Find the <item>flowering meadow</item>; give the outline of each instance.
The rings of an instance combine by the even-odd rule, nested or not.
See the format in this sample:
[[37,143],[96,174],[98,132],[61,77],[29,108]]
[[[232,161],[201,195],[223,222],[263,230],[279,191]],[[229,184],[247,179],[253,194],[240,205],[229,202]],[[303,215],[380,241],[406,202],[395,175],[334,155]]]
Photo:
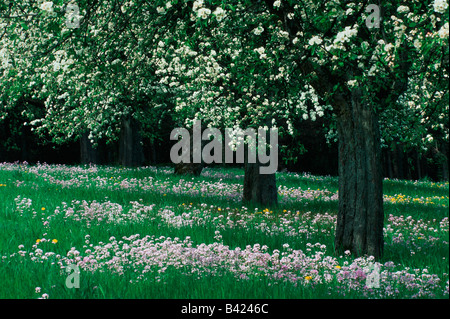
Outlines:
[[[449,184],[426,181],[384,180],[385,221],[384,226],[385,249],[382,259],[377,261],[371,256],[355,257],[346,252],[341,255],[334,253],[334,235],[338,202],[337,177],[282,172],[277,174],[279,205],[275,208],[246,205],[242,203],[243,171],[237,168],[206,168],[199,177],[175,176],[171,167],[149,167],[131,168],[96,166],[76,166],[17,163],[1,163],[0,171],[0,298],[295,298],[299,299],[318,298],[449,298]],[[79,288],[66,286],[69,264],[79,267]],[[368,279],[374,269],[378,269],[376,286],[370,285]]]

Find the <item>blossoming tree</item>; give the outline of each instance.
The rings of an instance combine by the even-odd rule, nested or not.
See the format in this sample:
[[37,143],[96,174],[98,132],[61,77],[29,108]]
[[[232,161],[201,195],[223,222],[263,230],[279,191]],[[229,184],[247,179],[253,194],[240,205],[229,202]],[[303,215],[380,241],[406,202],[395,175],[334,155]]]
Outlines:
[[[61,1],[12,1],[5,3],[1,17],[1,84],[3,108],[2,113],[13,112],[19,103],[29,105],[24,112],[37,133],[48,132],[57,143],[83,136],[94,144],[101,139],[114,140],[121,137],[125,156],[123,164],[134,163],[133,154],[140,145],[128,140],[136,140],[133,136],[139,128],[151,138],[156,136],[169,107],[164,98],[169,94],[151,70],[149,47],[154,36],[171,24],[158,19],[159,15],[153,6],[145,1],[124,3],[105,1],[80,1],[68,3]],[[40,104],[44,100],[45,104],[41,112],[33,112],[30,106]]]
[[[383,202],[381,154],[381,139],[379,118],[390,110],[416,108],[425,113],[437,106],[440,114],[448,109],[448,104],[442,102],[448,95],[448,84],[441,82],[448,79],[448,3],[444,0],[411,3],[407,7],[403,1],[396,1],[369,7],[367,2],[325,1],[308,1],[301,4],[291,0],[239,1],[228,2],[195,0],[192,5],[189,39],[184,45],[189,67],[182,74],[186,96],[177,98],[176,111],[185,112],[187,118],[207,118],[214,124],[223,121],[233,124],[250,125],[263,125],[268,118],[277,123],[281,117],[289,127],[289,117],[309,103],[313,108],[302,112],[305,117],[318,115],[330,104],[336,118],[339,146],[339,209],[335,243],[338,251],[349,250],[356,254],[368,254],[378,257],[383,253]],[[181,59],[177,56],[175,60],[178,64]],[[378,9],[380,18],[374,13]]]
[[[339,143],[339,207],[335,244],[337,251],[349,250],[358,255],[367,254],[380,257],[383,251],[383,205],[380,118],[388,124],[390,111],[402,110],[412,116],[420,112],[425,120],[437,109],[439,114],[448,112],[448,104],[442,102],[448,95],[448,49],[448,5],[446,0],[404,2],[399,0],[369,6],[370,2],[269,0],[165,0],[147,1],[131,0],[122,2],[99,1],[78,1],[79,13],[67,13],[67,7],[60,3],[27,1],[5,3],[2,8],[6,13],[1,19],[1,70],[2,98],[10,108],[23,96],[45,101],[45,116],[36,119],[33,124],[63,139],[88,129],[93,137],[114,135],[122,118],[132,116],[145,120],[152,119],[159,109],[167,110],[166,101],[174,101],[174,116],[180,125],[189,125],[195,118],[215,127],[279,127],[282,134],[295,135],[294,118],[313,119],[331,111],[335,116]],[[276,203],[275,175],[260,176],[254,173],[259,163],[246,166],[245,194],[248,199],[265,204]],[[78,29],[66,24],[68,15],[81,21]]]

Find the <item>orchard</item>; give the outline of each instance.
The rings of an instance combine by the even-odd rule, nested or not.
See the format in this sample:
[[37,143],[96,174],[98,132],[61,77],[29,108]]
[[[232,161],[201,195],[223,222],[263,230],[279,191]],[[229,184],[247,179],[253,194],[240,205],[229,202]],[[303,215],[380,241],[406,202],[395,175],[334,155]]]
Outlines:
[[[390,183],[403,182],[414,205],[427,204],[417,183],[448,188],[449,96],[449,9],[448,0],[359,2],[348,1],[242,0],[141,0],[117,1],[95,0],[61,1],[4,0],[0,5],[0,160],[7,172],[21,171],[5,178],[19,190],[22,180],[31,188],[33,179],[55,185],[67,185],[69,174],[52,171],[41,181],[40,162],[52,162],[58,165],[91,164],[92,171],[82,172],[92,180],[91,173],[109,171],[107,164],[136,169],[136,182],[129,171],[123,189],[136,191],[141,201],[155,200],[154,194],[146,198],[145,191],[157,192],[162,197],[152,204],[175,203],[175,193],[179,200],[201,201],[209,188],[197,181],[208,176],[209,169],[236,176],[240,184],[223,184],[229,202],[257,212],[292,212],[286,220],[309,211],[300,198],[296,203],[283,189],[294,180],[287,171],[304,174],[314,167],[318,182],[330,171],[336,177],[330,185],[324,182],[318,188],[332,188],[333,231],[326,230],[329,242],[325,253],[380,262],[391,255],[390,217],[392,210],[389,198],[397,198]],[[167,188],[147,167],[168,166],[171,170]],[[441,240],[448,245],[448,214],[442,217],[439,210]],[[91,186],[109,192],[117,187],[99,175],[100,180]],[[277,136],[267,133],[267,144],[256,143],[255,136],[244,132],[277,132]],[[184,193],[184,183],[189,179],[201,192]],[[311,284],[315,275],[302,272],[302,278]],[[199,204],[204,215],[216,215]],[[439,191],[433,191],[424,197],[441,196]],[[34,172],[33,178],[26,177],[25,170]],[[275,162],[277,172],[266,168]],[[174,161],[181,150],[183,160]],[[436,215],[422,218],[436,221]],[[5,198],[14,199],[13,190]],[[5,163],[19,161],[12,167]],[[408,188],[412,180],[416,188]],[[448,196],[443,201],[448,208]]]

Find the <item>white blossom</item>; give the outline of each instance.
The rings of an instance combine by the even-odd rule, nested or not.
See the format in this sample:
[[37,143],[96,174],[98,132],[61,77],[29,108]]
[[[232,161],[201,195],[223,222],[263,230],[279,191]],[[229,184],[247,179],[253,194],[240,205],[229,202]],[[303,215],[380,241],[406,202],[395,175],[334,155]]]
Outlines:
[[433,3],[434,11],[438,13],[444,13],[447,8],[448,8],[448,4],[446,0],[435,0]]
[[441,39],[448,38],[449,36],[449,24],[448,22],[444,24],[438,32],[438,34]]
[[357,85],[357,80],[350,80],[346,83],[351,87],[353,87]]
[[259,26],[253,30],[253,32],[255,35],[259,35],[262,34],[263,30],[264,32],[264,28],[261,26]]
[[49,1],[47,2],[45,2],[40,5],[40,9],[45,11],[52,12],[53,12],[53,2]]
[[259,47],[261,48],[254,49],[254,51],[260,54],[260,58],[263,59],[267,57],[265,53],[265,48],[263,47]]
[[322,43],[323,41],[322,39],[317,36],[313,36],[309,41],[309,45],[312,46],[316,44],[318,45]]
[[221,7],[217,7],[215,11],[212,13],[217,17],[215,18],[219,21],[223,20],[226,14],[225,9],[224,11]]
[[402,5],[398,7],[397,10],[398,13],[406,13],[410,11],[409,7],[408,6],[404,6]]
[[197,13],[197,16],[203,18],[201,19],[205,19],[211,14],[211,10],[206,8],[200,8]]
[[200,8],[203,7],[203,0],[196,0],[195,2],[194,0],[193,6],[193,10],[196,11]]
[[350,26],[346,26],[348,27],[345,27],[344,31],[339,32],[337,35],[335,41],[334,39],[334,43],[340,43],[349,42],[351,37],[355,36],[357,33],[357,31],[356,26],[353,30]]

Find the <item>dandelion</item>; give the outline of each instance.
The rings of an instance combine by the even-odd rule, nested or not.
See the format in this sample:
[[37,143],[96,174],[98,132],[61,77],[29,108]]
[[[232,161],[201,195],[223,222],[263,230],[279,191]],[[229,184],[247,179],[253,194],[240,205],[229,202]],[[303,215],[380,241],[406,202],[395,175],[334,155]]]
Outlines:
[[44,207],[42,207],[41,210],[44,211],[47,209]]
[[52,242],[54,244],[55,244],[59,241],[57,239],[53,239]]
[[337,269],[341,269],[341,266],[338,265],[334,267]]
[[312,276],[306,276],[305,279],[306,280],[308,281],[312,279]]
[[41,239],[37,239],[36,242],[36,243],[40,243],[41,241]]

